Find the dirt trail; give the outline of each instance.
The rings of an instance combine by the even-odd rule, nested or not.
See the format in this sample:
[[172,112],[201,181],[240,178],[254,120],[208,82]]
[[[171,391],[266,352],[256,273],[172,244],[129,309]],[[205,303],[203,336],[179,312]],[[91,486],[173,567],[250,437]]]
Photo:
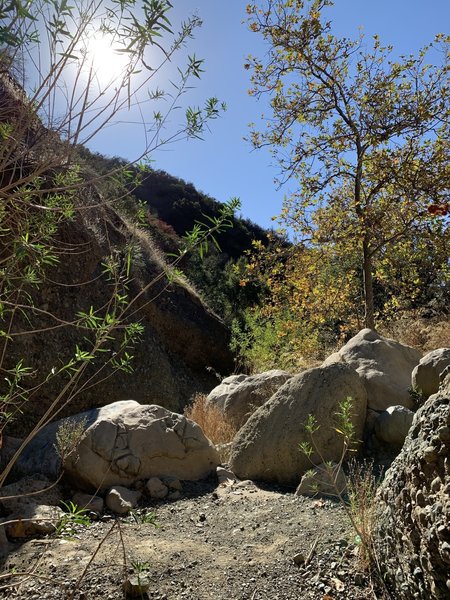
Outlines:
[[[148,503],[133,516],[116,522],[110,514],[88,527],[81,527],[72,539],[53,539],[31,540],[16,548],[10,555],[5,566],[5,571],[32,571],[34,575],[7,581],[20,581],[20,585],[1,589],[0,598],[45,600],[71,598],[112,600],[123,598],[123,581],[134,569],[150,579],[149,592],[144,598],[155,600],[187,599],[192,600],[318,600],[366,600],[373,597],[367,578],[360,569],[352,531],[342,506],[334,502],[294,496],[291,491],[258,487],[249,481],[226,487],[218,487],[213,483],[185,484],[182,499],[170,502]],[[140,522],[143,514],[151,510],[156,511],[159,528]],[[79,580],[84,570],[92,559],[85,575]],[[109,530],[109,535],[99,548]]]

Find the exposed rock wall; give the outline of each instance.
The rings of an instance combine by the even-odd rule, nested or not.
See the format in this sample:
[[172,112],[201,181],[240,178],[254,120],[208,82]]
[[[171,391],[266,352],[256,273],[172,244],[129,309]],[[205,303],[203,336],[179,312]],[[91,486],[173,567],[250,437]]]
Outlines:
[[[181,411],[195,392],[208,393],[218,382],[211,372],[227,373],[233,369],[233,358],[228,348],[229,333],[222,321],[211,312],[188,284],[178,280],[168,284],[164,277],[145,290],[146,286],[165,270],[166,265],[146,233],[137,232],[138,243],[132,270],[129,298],[141,295],[130,311],[129,321],[139,321],[144,327],[144,335],[132,351],[134,372],[130,374],[103,370],[96,375],[98,366],[87,369],[74,399],[59,413],[60,417],[121,400],[132,398],[143,404],[158,404],[177,412]],[[129,224],[91,188],[77,200],[80,209],[73,221],[67,222],[59,232],[56,244],[60,258],[59,264],[48,271],[48,279],[33,292],[35,311],[29,311],[26,317],[14,320],[14,333],[20,334],[9,347],[8,366],[13,366],[22,356],[35,373],[35,383],[42,381],[52,369],[68,361],[74,354],[76,344],[89,348],[84,339],[88,332],[63,324],[72,322],[79,312],[106,306],[111,296],[111,286],[102,274],[105,258],[110,254],[119,256],[133,234]],[[11,431],[17,434],[26,433],[68,381],[60,377],[45,384],[33,398],[22,407],[23,411]],[[110,353],[102,356],[101,360],[110,357]],[[60,405],[67,399],[64,394]]]
[[391,585],[396,598],[425,600],[450,598],[450,375],[447,375],[439,393],[431,396],[416,414],[402,451],[389,469],[377,495],[375,521],[375,549],[379,563],[385,572],[386,581]]

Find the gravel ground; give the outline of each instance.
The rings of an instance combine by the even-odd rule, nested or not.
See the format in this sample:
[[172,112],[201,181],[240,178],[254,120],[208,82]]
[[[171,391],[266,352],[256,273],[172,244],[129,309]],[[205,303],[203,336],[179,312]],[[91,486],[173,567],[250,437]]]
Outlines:
[[[81,526],[71,539],[57,538],[30,540],[15,548],[8,557],[1,582],[0,599],[93,599],[112,600],[125,597],[124,582],[131,574],[139,572],[140,584],[149,583],[147,594],[138,593],[136,597],[157,600],[270,600],[366,600],[377,597],[360,565],[352,531],[343,508],[334,501],[297,497],[289,490],[260,487],[249,481],[220,487],[212,481],[185,484],[180,500],[154,503],[149,501],[126,519],[117,519],[107,514],[87,527]],[[143,522],[148,511],[155,511],[159,527]]]

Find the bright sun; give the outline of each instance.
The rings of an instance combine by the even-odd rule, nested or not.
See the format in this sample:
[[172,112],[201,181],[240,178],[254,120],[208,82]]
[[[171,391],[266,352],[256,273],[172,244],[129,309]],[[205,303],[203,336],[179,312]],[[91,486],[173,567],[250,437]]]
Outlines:
[[86,43],[87,68],[93,67],[96,79],[102,86],[107,85],[117,79],[121,78],[124,70],[128,63],[130,57],[125,53],[120,53],[114,45],[110,36],[99,34],[96,36],[91,36]]

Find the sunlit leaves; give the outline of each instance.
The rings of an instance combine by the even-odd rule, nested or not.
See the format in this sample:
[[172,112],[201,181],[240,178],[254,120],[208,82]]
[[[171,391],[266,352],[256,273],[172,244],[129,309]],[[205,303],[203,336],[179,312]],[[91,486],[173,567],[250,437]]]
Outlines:
[[[250,29],[262,35],[269,43],[268,54],[262,59],[249,57],[245,67],[252,71],[252,95],[270,97],[271,116],[265,119],[265,128],[251,127],[250,140],[255,148],[269,147],[280,164],[280,185],[290,179],[297,181],[298,191],[285,201],[281,222],[297,235],[297,239],[327,255],[328,265],[351,255],[354,259],[353,273],[361,279],[362,294],[343,286],[336,305],[342,307],[341,299],[347,296],[366,299],[366,325],[374,326],[373,276],[380,272],[377,261],[395,262],[395,253],[405,241],[413,239],[416,249],[420,246],[420,236],[427,234],[431,214],[434,218],[445,217],[450,184],[449,155],[450,87],[448,83],[448,44],[442,35],[415,56],[394,58],[392,46],[383,46],[377,35],[367,47],[362,45],[362,37],[354,40],[335,37],[331,24],[322,20],[322,9],[333,2],[317,0],[311,4],[300,1],[275,0],[253,3],[249,8]],[[320,287],[314,285],[314,294],[320,295]],[[303,263],[296,276],[302,278]],[[444,235],[449,244],[448,226]],[[348,309],[340,313],[348,319]]]

